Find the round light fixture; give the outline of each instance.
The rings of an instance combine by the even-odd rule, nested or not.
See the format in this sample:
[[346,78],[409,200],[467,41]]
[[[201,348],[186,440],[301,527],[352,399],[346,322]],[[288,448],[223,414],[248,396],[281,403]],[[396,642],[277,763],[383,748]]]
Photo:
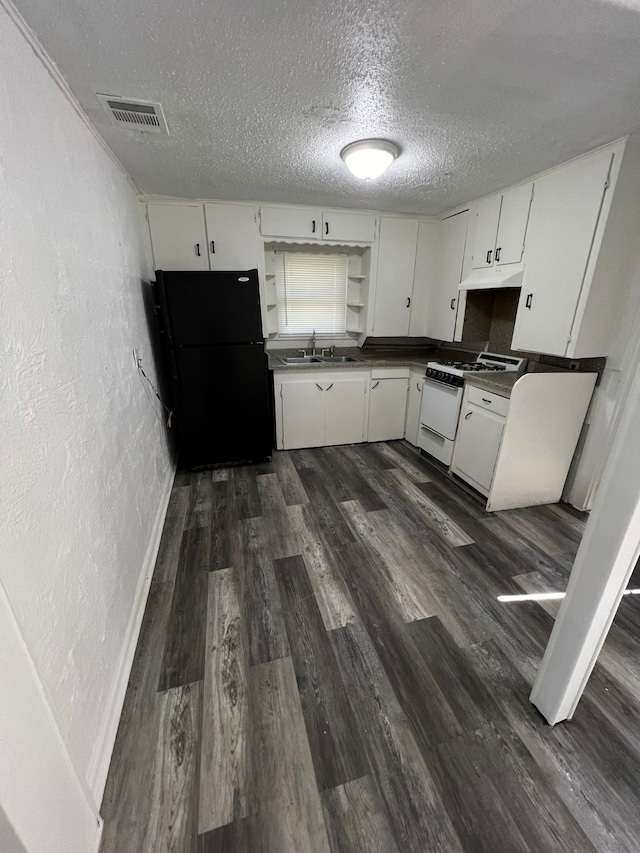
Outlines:
[[399,155],[399,147],[392,142],[382,139],[367,139],[350,143],[341,150],[341,156],[350,171],[355,177],[367,181],[371,181],[380,177],[383,173]]

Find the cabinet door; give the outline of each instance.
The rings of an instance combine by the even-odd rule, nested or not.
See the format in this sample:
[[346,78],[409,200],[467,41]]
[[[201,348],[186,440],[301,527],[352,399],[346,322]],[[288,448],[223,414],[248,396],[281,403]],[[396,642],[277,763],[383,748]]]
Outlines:
[[521,263],[524,248],[525,238],[531,203],[533,184],[530,183],[505,192],[502,197],[502,201],[495,252],[495,264]]
[[337,380],[328,384],[324,383],[324,423],[325,427],[324,444],[329,445],[358,443],[363,441],[364,435],[364,422],[366,379],[357,380]]
[[560,356],[565,356],[607,183],[613,154],[603,151],[559,169],[537,181],[529,219],[524,257],[525,269],[520,299],[517,311],[512,348]]
[[423,385],[423,377],[424,371],[412,370],[410,375],[407,402],[405,426],[404,438],[416,447],[418,444],[418,440],[420,420],[420,414]]
[[494,253],[500,215],[502,196],[494,196],[483,200],[477,204],[476,213],[475,231],[473,245],[473,257],[472,264],[473,268],[482,268],[492,266],[494,261]]
[[323,216],[322,239],[357,242],[373,242],[375,234],[375,216],[368,214],[324,211]]
[[418,233],[418,220],[381,217],[379,248],[376,281],[373,333],[377,336],[407,336],[409,331],[410,311]]
[[323,446],[324,442],[324,393],[322,386],[312,381],[284,382],[281,387],[282,411],[283,449]]
[[263,206],[260,211],[261,231],[262,236],[321,239],[322,227],[322,211],[298,208],[272,207]]
[[207,246],[202,205],[148,203],[147,207],[155,269],[174,271],[200,271],[209,269]]
[[259,258],[259,234],[256,222],[254,209],[249,206],[230,204],[206,204],[204,206],[211,270],[245,270],[258,268]]
[[428,302],[426,335],[437,340],[453,341],[454,337],[459,295],[458,287],[462,278],[462,274],[469,217],[469,211],[465,211],[445,219],[440,223],[439,238],[439,250],[435,264],[436,273],[433,288]]
[[371,380],[369,400],[368,441],[373,442],[399,439],[404,437],[405,416],[407,403],[408,380],[396,378]]
[[489,492],[497,460],[505,419],[491,412],[479,408],[471,404],[466,404],[462,413],[455,444],[451,470],[476,484],[485,495]]

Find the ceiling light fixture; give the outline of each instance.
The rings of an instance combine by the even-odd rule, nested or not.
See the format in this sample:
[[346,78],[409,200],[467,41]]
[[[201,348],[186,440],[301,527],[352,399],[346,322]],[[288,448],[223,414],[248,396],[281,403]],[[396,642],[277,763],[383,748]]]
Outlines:
[[371,181],[380,177],[383,173],[399,155],[399,147],[392,142],[382,139],[367,139],[350,143],[341,150],[341,156],[350,171],[355,177],[367,181]]

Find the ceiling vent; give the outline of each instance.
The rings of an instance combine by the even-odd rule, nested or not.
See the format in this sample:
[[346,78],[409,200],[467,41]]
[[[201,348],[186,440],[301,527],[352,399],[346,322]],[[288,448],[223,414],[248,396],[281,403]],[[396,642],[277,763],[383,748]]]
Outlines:
[[114,125],[142,132],[158,134],[168,136],[168,130],[161,105],[154,102],[135,100],[109,95],[97,94],[98,100]]

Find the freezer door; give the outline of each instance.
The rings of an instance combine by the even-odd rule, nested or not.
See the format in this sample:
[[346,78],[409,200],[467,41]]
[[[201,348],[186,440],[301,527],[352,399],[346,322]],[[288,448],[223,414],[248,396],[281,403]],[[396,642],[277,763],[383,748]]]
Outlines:
[[171,343],[174,347],[253,342],[263,340],[257,270],[235,272],[156,272],[161,302],[163,306]]
[[177,421],[181,444],[180,462],[187,467],[226,462],[236,462],[262,459],[271,454],[273,430],[269,382],[271,375],[266,368],[266,358],[262,344],[207,347],[191,347],[174,350],[177,383]]

